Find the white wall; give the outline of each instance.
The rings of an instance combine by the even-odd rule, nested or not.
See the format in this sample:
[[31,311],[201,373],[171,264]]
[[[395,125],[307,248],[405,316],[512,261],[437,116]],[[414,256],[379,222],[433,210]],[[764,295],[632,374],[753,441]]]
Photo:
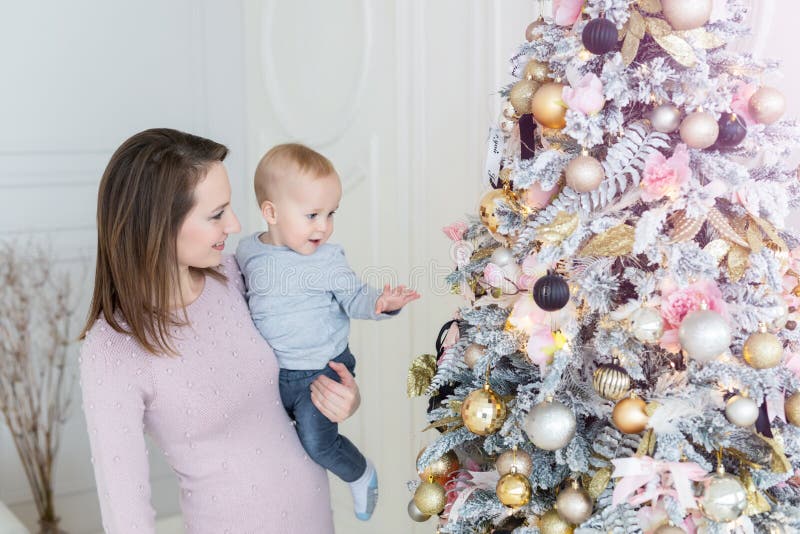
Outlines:
[[[0,20],[0,56],[4,81],[0,86],[0,239],[47,237],[64,264],[88,285],[93,257],[95,189],[111,152],[127,136],[146,127],[170,125],[226,142],[233,151],[227,166],[233,182],[234,202],[247,233],[261,227],[249,181],[259,156],[269,145],[293,138],[307,143],[329,155],[343,176],[346,190],[333,240],[343,244],[354,267],[377,276],[393,272],[400,283],[413,278],[424,297],[393,321],[355,324],[352,340],[364,402],[359,413],[342,427],[379,466],[382,498],[374,520],[364,525],[351,520],[349,497],[340,481],[331,482],[339,532],[432,533],[433,524],[413,525],[407,518],[405,481],[414,477],[413,459],[428,438],[418,432],[424,425],[424,401],[405,399],[405,372],[411,357],[433,350],[434,337],[459,301],[441,293],[441,278],[450,266],[448,243],[439,228],[474,210],[479,196],[487,127],[500,110],[496,90],[508,80],[506,59],[534,15],[537,3],[532,0],[336,0],[141,1],[135,3],[76,0],[66,3],[53,0],[33,3],[3,2],[4,16]],[[74,534],[98,531],[99,521],[83,421],[77,409],[68,425],[57,471],[58,507],[65,529]],[[756,14],[770,21],[748,46],[785,60],[786,78],[775,83],[790,97],[790,115],[800,112],[800,74],[793,52],[791,21],[800,16],[800,5],[772,0],[759,2]],[[36,516],[10,438],[0,429],[0,497],[32,527]],[[162,516],[177,512],[175,483],[166,463],[153,455],[154,503]]]

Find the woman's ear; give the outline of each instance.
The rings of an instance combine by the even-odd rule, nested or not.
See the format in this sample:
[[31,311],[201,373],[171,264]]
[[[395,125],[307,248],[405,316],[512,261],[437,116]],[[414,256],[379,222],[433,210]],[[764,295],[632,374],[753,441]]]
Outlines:
[[273,225],[277,223],[277,212],[275,206],[271,201],[265,200],[261,205],[261,213],[264,220],[269,224]]

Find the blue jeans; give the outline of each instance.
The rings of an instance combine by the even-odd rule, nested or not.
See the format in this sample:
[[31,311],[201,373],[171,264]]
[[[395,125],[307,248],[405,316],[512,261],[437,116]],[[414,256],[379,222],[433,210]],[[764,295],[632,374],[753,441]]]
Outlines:
[[[333,473],[346,482],[354,482],[366,471],[366,459],[351,441],[338,433],[338,424],[332,422],[315,407],[311,400],[310,385],[319,375],[323,374],[339,382],[338,374],[327,366],[320,370],[298,370],[280,369],[279,386],[282,402],[289,416],[295,420],[297,433],[306,452],[315,462]],[[350,372],[354,374],[355,358],[347,347],[334,361],[344,364]]]

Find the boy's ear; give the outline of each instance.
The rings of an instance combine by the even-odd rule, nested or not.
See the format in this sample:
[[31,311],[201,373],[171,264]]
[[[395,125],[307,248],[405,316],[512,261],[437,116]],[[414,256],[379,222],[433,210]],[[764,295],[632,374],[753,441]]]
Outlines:
[[261,205],[261,213],[264,220],[269,224],[277,224],[277,214],[275,206],[271,201],[265,200]]

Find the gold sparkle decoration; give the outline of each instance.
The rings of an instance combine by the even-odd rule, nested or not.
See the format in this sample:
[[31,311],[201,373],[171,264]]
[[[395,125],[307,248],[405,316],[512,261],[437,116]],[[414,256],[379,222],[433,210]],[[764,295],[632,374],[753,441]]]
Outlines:
[[749,266],[749,250],[744,247],[731,243],[731,248],[728,254],[727,264],[729,277],[732,282],[738,282],[743,277],[745,272]]
[[635,228],[627,224],[623,223],[591,238],[587,244],[582,248],[579,254],[583,256],[592,256],[615,257],[625,256],[632,253],[635,236]]
[[598,470],[591,479],[587,486],[587,490],[592,499],[597,499],[605,490],[608,486],[611,480],[611,469],[605,467]]
[[423,394],[430,384],[436,372],[436,356],[431,354],[424,354],[414,359],[409,368],[407,378],[407,394],[409,398],[417,397]]
[[482,436],[486,436],[495,432],[501,428],[506,418],[507,410],[504,400],[491,389],[487,382],[483,388],[472,392],[467,396],[461,407],[461,416],[467,429],[473,433]]
[[685,31],[675,32],[677,35],[693,43],[694,45],[704,49],[714,49],[726,45],[725,41],[719,36],[708,31],[703,28],[696,28],[694,29]]
[[650,14],[656,14],[662,12],[662,6],[660,0],[638,0],[636,3],[642,11],[644,11]]
[[539,226],[536,231],[536,238],[544,244],[555,245],[559,244],[571,235],[577,229],[579,222],[578,214],[571,214],[562,210],[556,216],[554,220],[550,223]]

